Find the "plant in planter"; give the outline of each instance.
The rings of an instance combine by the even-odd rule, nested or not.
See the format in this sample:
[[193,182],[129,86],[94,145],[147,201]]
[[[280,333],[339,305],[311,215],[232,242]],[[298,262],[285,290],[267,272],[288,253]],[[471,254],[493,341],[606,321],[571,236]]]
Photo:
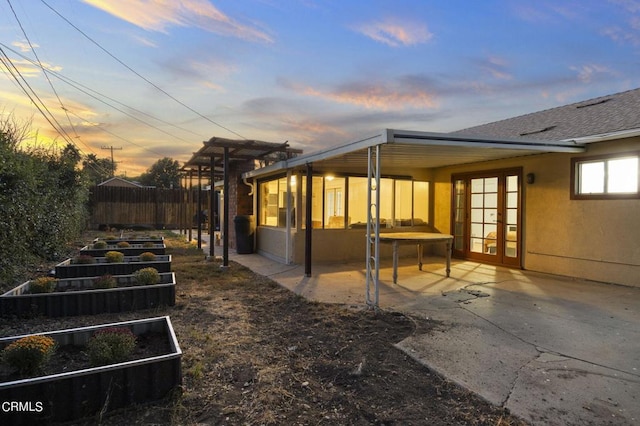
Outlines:
[[87,344],[87,349],[91,365],[98,366],[123,362],[128,360],[136,345],[136,337],[129,328],[121,327],[113,327],[96,331]]
[[150,285],[157,284],[160,280],[160,275],[157,269],[151,267],[147,267],[149,268],[144,268],[134,272],[134,276],[137,284],[140,285]]
[[149,248],[154,247],[155,244],[153,242],[149,241],[145,242],[143,244],[144,249],[145,248]]
[[141,261],[149,262],[151,261],[155,261],[156,257],[156,256],[154,253],[150,252],[145,252],[141,254],[140,255],[139,257]]
[[117,280],[111,274],[107,274],[97,278],[93,280],[93,289],[108,289],[117,287]]
[[55,351],[56,347],[56,342],[50,337],[39,335],[30,335],[15,341],[8,345],[2,352],[2,360],[21,374],[27,375],[36,373],[40,371]]
[[120,252],[116,251],[108,251],[105,255],[106,261],[109,263],[120,263],[124,261],[124,254]]
[[56,287],[57,281],[54,277],[40,277],[31,281],[29,287],[29,292],[32,294],[50,293],[54,291]]
[[106,249],[108,245],[106,241],[97,241],[92,245],[93,249],[99,249],[97,250]]
[[75,264],[91,264],[95,263],[95,259],[93,256],[87,255],[79,255],[75,257],[74,258],[72,263]]
[[125,248],[130,247],[130,246],[129,242],[125,241],[121,241],[117,243],[117,247],[120,248]]
[[[133,404],[143,404],[167,397],[173,390],[180,386],[182,379],[180,358],[182,354],[168,316],[55,331],[40,334],[57,342],[58,347],[43,372],[28,378],[16,377],[16,373],[5,373],[9,368],[0,369],[0,401],[41,401],[42,411],[17,411],[0,413],[2,424],[19,426],[73,421],[109,411],[120,409]],[[126,328],[136,335],[138,342],[127,361],[92,367],[87,361],[87,345],[101,329]],[[5,348],[14,342],[33,335],[0,338],[0,348]],[[59,362],[73,357],[73,363]],[[84,351],[78,351],[78,347],[84,347]]]

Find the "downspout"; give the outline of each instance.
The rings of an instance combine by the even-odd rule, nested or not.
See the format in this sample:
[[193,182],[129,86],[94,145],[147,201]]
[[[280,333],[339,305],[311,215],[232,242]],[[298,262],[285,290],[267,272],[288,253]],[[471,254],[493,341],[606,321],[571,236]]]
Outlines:
[[250,187],[251,189],[250,193],[247,195],[252,196],[253,196],[254,192],[255,185],[252,183],[250,183],[248,182],[246,177],[245,176],[242,180],[244,184]]

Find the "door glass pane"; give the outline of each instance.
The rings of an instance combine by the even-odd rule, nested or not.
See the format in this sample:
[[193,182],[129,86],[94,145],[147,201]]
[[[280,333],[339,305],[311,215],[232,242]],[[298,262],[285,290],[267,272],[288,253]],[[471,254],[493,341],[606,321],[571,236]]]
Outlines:
[[484,179],[472,179],[471,182],[471,192],[474,193],[482,193],[484,189]]
[[485,194],[484,199],[484,207],[491,208],[497,208],[498,206],[498,198],[497,193],[492,193],[490,194]]
[[484,192],[487,193],[497,193],[498,189],[498,178],[496,177],[491,177],[493,178],[488,178],[484,179],[485,183]]
[[497,209],[485,209],[484,212],[484,222],[487,223],[496,223],[497,221]]
[[504,256],[507,257],[513,258],[518,256],[518,230],[517,226],[518,218],[518,201],[519,195],[518,176],[507,176],[506,213],[505,233],[504,238]]
[[471,212],[471,222],[482,222],[483,216],[483,209],[472,209]]
[[484,199],[483,194],[472,194],[471,197],[471,207],[474,208],[479,208],[483,207],[483,201]]

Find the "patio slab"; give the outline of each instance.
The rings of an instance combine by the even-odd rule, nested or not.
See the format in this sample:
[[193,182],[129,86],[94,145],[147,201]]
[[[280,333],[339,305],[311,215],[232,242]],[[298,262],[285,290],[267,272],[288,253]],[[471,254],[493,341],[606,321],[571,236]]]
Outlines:
[[[398,283],[393,285],[391,259],[381,261],[379,303],[381,308],[404,312],[438,321],[440,325],[435,333],[413,335],[396,345],[417,360],[498,406],[502,406],[535,425],[640,425],[640,288],[625,287],[462,261],[453,261],[450,278],[446,277],[443,258],[429,258],[420,272],[414,259],[401,259],[398,271]],[[304,297],[321,302],[360,305],[365,303],[365,264],[313,264],[312,277],[305,277],[303,265],[282,265],[257,254],[239,255],[230,249],[230,259],[274,280]]]

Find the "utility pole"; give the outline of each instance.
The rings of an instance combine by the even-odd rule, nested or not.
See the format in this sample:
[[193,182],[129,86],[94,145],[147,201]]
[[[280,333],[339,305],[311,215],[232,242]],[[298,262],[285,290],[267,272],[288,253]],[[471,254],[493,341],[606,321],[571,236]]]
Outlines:
[[111,177],[114,177],[115,173],[115,168],[116,170],[115,164],[113,151],[116,150],[120,150],[124,149],[122,147],[116,148],[115,148],[112,146],[102,146],[101,149],[105,150],[110,150],[111,152],[111,162],[112,164]]

